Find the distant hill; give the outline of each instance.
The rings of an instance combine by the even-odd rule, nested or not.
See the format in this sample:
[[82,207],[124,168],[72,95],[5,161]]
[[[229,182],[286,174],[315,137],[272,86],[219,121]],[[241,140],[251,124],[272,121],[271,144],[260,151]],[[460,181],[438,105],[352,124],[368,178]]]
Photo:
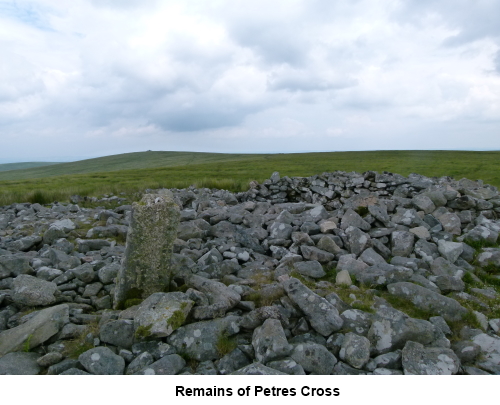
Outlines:
[[20,163],[6,163],[0,164],[0,172],[6,172],[12,170],[30,169],[34,167],[40,167],[56,165],[59,163],[57,162],[24,162]]
[[[237,161],[254,159],[262,155],[258,155],[188,152],[177,152],[150,151],[146,152],[139,152],[120,154],[72,162],[46,165],[43,167],[35,167],[35,163],[31,163],[34,166],[15,167],[3,170],[9,170],[9,172],[0,172],[0,180],[19,180],[40,178],[74,174],[82,174],[98,172],[105,172],[135,169],[147,169],[163,167],[185,166],[194,164],[217,163],[228,161]],[[22,165],[21,163],[11,165]]]

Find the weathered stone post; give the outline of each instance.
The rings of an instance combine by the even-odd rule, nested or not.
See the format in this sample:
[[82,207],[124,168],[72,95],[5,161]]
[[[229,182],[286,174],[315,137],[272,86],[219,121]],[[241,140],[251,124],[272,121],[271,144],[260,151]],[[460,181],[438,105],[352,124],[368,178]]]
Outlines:
[[125,254],[116,282],[114,304],[114,309],[122,309],[127,301],[137,299],[142,300],[156,292],[167,292],[171,279],[171,260],[173,243],[176,237],[180,214],[179,207],[168,194],[145,194],[139,203],[133,203],[131,222],[128,230]]

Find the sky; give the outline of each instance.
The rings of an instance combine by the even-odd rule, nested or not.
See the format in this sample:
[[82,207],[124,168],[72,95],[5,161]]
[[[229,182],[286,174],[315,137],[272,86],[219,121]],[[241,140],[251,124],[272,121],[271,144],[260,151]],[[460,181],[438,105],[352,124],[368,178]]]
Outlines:
[[0,163],[31,161],[67,161],[144,150],[256,153],[368,150],[404,150],[421,149],[500,150],[500,0],[165,0],[0,0]]

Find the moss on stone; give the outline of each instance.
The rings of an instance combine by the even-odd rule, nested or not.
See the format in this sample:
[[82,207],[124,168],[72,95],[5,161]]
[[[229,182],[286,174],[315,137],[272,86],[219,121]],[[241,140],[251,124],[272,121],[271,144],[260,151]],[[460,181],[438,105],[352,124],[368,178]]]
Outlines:
[[[183,311],[182,310],[178,310],[173,312],[172,316],[168,319],[167,324],[172,327],[173,330],[175,330],[182,326],[184,322],[186,317]],[[188,305],[186,304],[188,303],[183,303],[184,304]]]
[[136,339],[140,340],[144,340],[150,337],[151,336],[151,332],[152,324],[151,324],[147,326],[140,326],[136,329],[135,334]]
[[142,302],[142,299],[136,298],[132,298],[134,299],[130,299],[126,300],[124,304],[123,303],[123,308],[126,309],[127,309],[133,306],[138,305]]

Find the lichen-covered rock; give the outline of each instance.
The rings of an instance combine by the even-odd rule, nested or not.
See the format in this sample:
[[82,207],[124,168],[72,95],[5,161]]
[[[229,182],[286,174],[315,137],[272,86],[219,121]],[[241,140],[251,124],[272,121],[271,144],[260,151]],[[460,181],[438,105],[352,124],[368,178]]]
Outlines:
[[460,365],[460,361],[453,351],[450,349],[443,348],[425,347],[420,343],[408,341],[402,351],[402,364],[405,375],[452,375],[458,372]]
[[121,308],[128,299],[144,299],[156,292],[168,291],[171,279],[171,259],[173,243],[176,237],[177,228],[179,221],[180,213],[178,205],[167,195],[146,194],[139,203],[134,203],[131,222],[128,229],[126,250],[123,262],[117,278],[117,282],[115,290],[114,303],[115,308]]
[[14,353],[10,353],[0,358],[0,375],[37,375],[41,371],[41,367],[37,364],[37,360],[39,356],[37,353],[16,352]]
[[362,369],[370,359],[370,341],[366,337],[355,334],[356,333],[348,332],[345,336],[343,341],[341,347],[339,354],[340,359],[344,361],[353,367],[358,369]]
[[56,294],[58,291],[57,286],[55,283],[42,280],[32,276],[23,274],[15,278],[13,282],[13,287],[12,300],[17,304],[24,306],[46,306],[56,302]]
[[464,315],[468,312],[466,308],[462,307],[456,300],[439,294],[425,288],[409,282],[401,282],[399,283],[389,284],[387,287],[390,294],[391,294],[409,301],[419,308],[430,312],[436,315],[440,315],[445,319],[451,321],[461,320]]
[[293,348],[288,342],[282,326],[279,320],[270,318],[265,320],[262,326],[256,328],[253,333],[252,344],[255,351],[255,356],[258,361],[265,364],[269,361],[285,357],[289,355]]
[[97,375],[121,375],[124,373],[125,365],[125,361],[122,357],[115,354],[108,348],[100,346],[86,351],[79,356],[78,360],[89,373]]
[[216,318],[224,316],[229,309],[233,308],[241,301],[241,297],[237,292],[218,281],[209,279],[196,275],[191,275],[187,281],[187,285],[205,294],[209,302],[209,305],[196,306],[193,311],[193,318],[199,320]]
[[328,336],[332,333],[342,329],[343,321],[335,307],[325,299],[319,296],[306,287],[298,280],[293,277],[283,282],[284,288],[288,296],[304,313],[314,329],[323,336]]
[[327,350],[325,346],[314,343],[300,343],[293,345],[295,346],[290,356],[293,360],[303,367],[306,372],[319,375],[330,375],[333,369],[338,360],[334,355]]
[[183,369],[186,364],[185,360],[177,354],[171,354],[163,357],[157,361],[153,363],[148,365],[138,372],[137,371],[136,375],[176,375]]
[[215,360],[221,357],[223,346],[231,336],[239,332],[239,327],[238,323],[240,318],[232,315],[223,318],[219,318],[207,321],[202,321],[188,324],[179,328],[167,338],[167,342],[175,348],[179,352],[184,353],[190,357],[198,361]]
[[193,306],[194,302],[188,298],[186,294],[179,292],[171,292],[169,293],[155,293],[151,295],[138,306],[134,316],[134,322],[136,337],[137,339],[150,338],[162,338],[170,335],[184,323]]
[[429,322],[424,320],[412,318],[402,312],[390,307],[379,307],[374,315],[372,324],[368,332],[367,337],[370,341],[373,354],[378,355],[401,349],[407,341],[411,340],[425,344],[431,343],[435,337],[435,327]]

